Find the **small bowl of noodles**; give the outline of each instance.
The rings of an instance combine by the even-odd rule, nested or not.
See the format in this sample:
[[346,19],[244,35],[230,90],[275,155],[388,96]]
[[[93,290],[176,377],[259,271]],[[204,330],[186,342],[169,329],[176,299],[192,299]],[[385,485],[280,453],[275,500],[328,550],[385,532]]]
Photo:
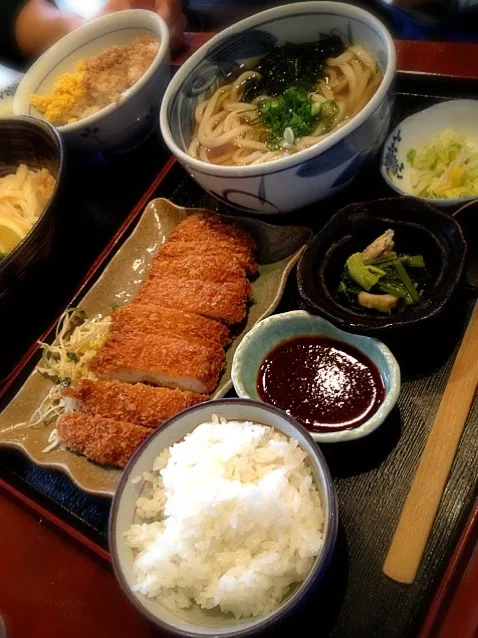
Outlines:
[[206,191],[232,206],[249,212],[269,214],[290,212],[334,194],[349,184],[363,166],[380,148],[388,132],[392,102],[392,84],[395,73],[396,59],[393,41],[385,27],[371,14],[352,5],[332,2],[305,2],[274,8],[241,21],[212,38],[183,65],[172,80],[164,96],[160,117],[162,134],[169,148],[192,176]]
[[0,301],[2,305],[8,294],[13,294],[16,289],[16,283],[25,279],[28,273],[48,255],[59,217],[60,203],[60,191],[64,169],[64,154],[63,143],[59,134],[51,125],[37,118],[29,116],[19,116],[0,119],[0,210]]

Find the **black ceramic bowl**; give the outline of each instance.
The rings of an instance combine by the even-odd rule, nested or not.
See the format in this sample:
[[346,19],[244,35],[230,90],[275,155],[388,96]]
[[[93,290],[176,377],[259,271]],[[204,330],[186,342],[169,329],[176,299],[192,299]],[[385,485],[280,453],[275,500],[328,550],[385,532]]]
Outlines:
[[[409,197],[398,197],[350,205],[339,211],[311,241],[300,259],[297,272],[299,291],[304,301],[310,310],[326,318],[343,329],[364,334],[381,334],[396,330],[421,326],[427,321],[440,315],[451,299],[463,272],[466,249],[466,243],[459,224],[448,214],[437,210],[415,198]],[[362,250],[388,228],[394,229],[396,250],[401,253],[423,254],[431,279],[421,300],[401,313],[384,315],[365,309],[353,309],[338,299],[336,292],[345,261],[351,254]]]
[[466,271],[466,285],[476,291],[478,287],[478,199],[464,205],[453,214],[454,219],[460,224],[468,245],[468,261]]
[[54,127],[42,120],[31,116],[20,116],[10,118],[0,119],[0,177],[15,171],[22,162],[30,168],[47,168],[57,181],[51,198],[37,222],[23,240],[4,258],[0,260],[0,304],[7,296],[12,294],[16,285],[25,279],[35,266],[45,259],[49,252],[59,218],[60,212],[59,202],[65,163],[63,143],[60,136]]

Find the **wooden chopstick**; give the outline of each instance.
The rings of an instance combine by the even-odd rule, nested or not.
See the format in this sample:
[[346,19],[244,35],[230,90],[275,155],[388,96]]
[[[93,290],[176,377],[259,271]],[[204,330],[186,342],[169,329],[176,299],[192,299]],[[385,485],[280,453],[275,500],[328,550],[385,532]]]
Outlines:
[[475,306],[457,355],[409,492],[402,510],[401,516],[385,561],[383,570],[386,575],[399,582],[408,584],[412,583],[415,579],[444,490],[462,433],[475,396],[478,380],[478,301]]

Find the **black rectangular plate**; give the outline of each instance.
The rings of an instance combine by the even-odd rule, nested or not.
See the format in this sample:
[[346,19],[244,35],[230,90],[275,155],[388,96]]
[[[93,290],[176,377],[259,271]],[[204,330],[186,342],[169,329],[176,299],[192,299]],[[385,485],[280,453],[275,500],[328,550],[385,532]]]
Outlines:
[[[476,493],[476,462],[478,447],[478,408],[476,404],[470,415],[417,581],[409,587],[392,582],[383,575],[382,566],[407,492],[453,362],[453,357],[471,307],[471,299],[458,299],[453,321],[439,334],[431,335],[428,343],[392,345],[402,367],[403,385],[398,406],[383,426],[374,434],[360,441],[345,444],[322,446],[337,488],[340,516],[340,528],[336,550],[328,574],[303,611],[273,631],[273,635],[288,636],[292,630],[337,638],[402,638],[416,636],[432,594],[438,583]],[[0,449],[0,476],[45,506],[101,546],[105,548],[110,501],[85,495],[62,474],[38,468],[18,453]],[[456,97],[478,98],[478,85],[441,77],[401,74],[398,79],[393,125],[413,113],[444,99]],[[272,223],[309,225],[316,231],[337,210],[349,203],[394,195],[379,176],[377,159],[354,183],[338,196],[289,215],[269,218]],[[158,187],[153,196],[170,198],[177,205],[207,208],[226,212],[226,206],[209,197],[176,162]],[[279,312],[300,307],[295,277],[292,273]],[[18,378],[4,399],[1,408],[11,398],[32,368],[33,362]]]

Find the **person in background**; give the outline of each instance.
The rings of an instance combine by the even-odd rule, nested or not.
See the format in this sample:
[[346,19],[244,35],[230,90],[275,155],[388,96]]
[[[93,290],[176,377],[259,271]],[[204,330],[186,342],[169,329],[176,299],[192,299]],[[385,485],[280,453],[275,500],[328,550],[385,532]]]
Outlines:
[[[394,37],[404,39],[456,41],[464,41],[473,42],[478,41],[478,0],[341,0],[373,12],[390,30]],[[216,31],[227,26],[232,22],[257,12],[283,4],[290,4],[294,0],[189,0],[189,21],[193,15],[198,25],[207,31]]]
[[380,4],[387,10],[393,22],[392,31],[395,36],[404,39],[469,42],[478,42],[478,0],[379,0]]
[[[47,0],[0,0],[0,61],[10,65],[17,65],[31,58],[37,57],[58,40],[84,23],[84,19],[78,16],[61,11]],[[170,28],[171,38],[171,48],[176,48],[182,44],[186,20],[182,10],[182,0],[108,0],[95,17],[120,10],[137,8],[153,10],[165,20]]]

